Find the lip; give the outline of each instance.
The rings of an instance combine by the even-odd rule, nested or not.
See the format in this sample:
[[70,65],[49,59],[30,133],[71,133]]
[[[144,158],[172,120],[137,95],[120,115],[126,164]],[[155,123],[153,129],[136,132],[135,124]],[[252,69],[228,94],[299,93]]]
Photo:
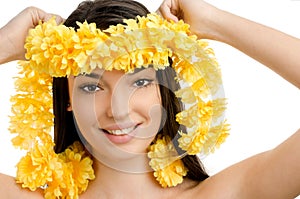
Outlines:
[[[108,127],[102,129],[102,128],[99,129],[100,131],[104,133],[104,134],[112,143],[117,144],[124,144],[130,142],[135,136],[137,132],[137,127],[138,129],[139,124],[134,124],[128,125],[122,124],[124,125],[112,125]],[[131,129],[129,128],[133,128],[131,131],[126,134],[122,134],[118,135],[109,133],[108,131],[116,131],[124,129]]]
[[126,123],[120,123],[119,125],[119,123],[108,125],[107,125],[100,129],[111,130],[119,130],[126,129],[138,126],[139,124],[137,123],[130,122]]

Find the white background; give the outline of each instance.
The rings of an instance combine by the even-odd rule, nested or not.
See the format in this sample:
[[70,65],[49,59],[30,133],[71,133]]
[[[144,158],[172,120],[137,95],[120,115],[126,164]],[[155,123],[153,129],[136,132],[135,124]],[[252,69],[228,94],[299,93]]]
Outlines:
[[[203,160],[206,167],[209,173],[213,174],[229,166],[250,156],[263,151],[271,149],[276,146],[287,138],[299,128],[300,114],[300,94],[299,90],[265,67],[240,52],[225,44],[215,42],[211,42],[223,72],[223,79],[225,94],[228,99],[228,109],[226,113],[231,127],[231,134],[223,145],[213,154],[207,157]],[[242,1],[226,0],[211,0],[209,2],[220,8],[275,28],[300,38],[300,28],[299,24],[300,16],[300,0],[246,0]],[[9,98],[13,91],[13,81],[12,77],[16,74],[16,63],[12,62],[0,66],[0,78],[1,82],[0,91],[1,95],[0,114],[0,125],[1,129],[0,134],[0,172],[15,176],[15,165],[19,159],[21,153],[12,147],[10,142],[11,136],[7,130],[8,126],[10,110]],[[11,0],[5,1],[5,5],[0,5],[0,26],[4,25],[14,16],[27,6],[33,5],[41,8],[49,12],[56,13],[65,18],[75,9],[81,0]],[[155,11],[161,1],[140,0],[152,11]]]

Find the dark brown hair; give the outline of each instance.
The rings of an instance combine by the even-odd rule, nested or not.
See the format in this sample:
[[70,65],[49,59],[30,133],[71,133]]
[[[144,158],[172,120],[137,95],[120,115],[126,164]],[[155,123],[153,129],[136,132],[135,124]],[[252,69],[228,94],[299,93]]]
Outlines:
[[[149,12],[147,8],[138,2],[131,0],[101,0],[89,1],[90,0],[80,3],[76,10],[75,9],[63,24],[70,27],[78,28],[76,21],[82,22],[86,21],[89,23],[96,23],[98,29],[106,29],[111,25],[115,25],[123,22],[123,19],[133,19],[137,16],[146,16]],[[54,122],[54,131],[55,151],[58,153],[63,151],[75,141],[80,141],[75,125],[72,112],[66,110],[70,100],[70,97],[68,91],[68,83],[67,78],[53,78],[53,91],[54,113],[55,117]],[[167,118],[159,133],[157,134],[167,134],[172,138],[176,137],[179,128],[185,129],[176,122],[175,115],[183,109],[182,105],[173,92],[179,88],[179,84],[174,81],[175,73],[170,66],[166,70],[157,70],[157,77],[160,85],[160,89],[162,104],[167,113]],[[188,171],[187,177],[196,181],[202,181],[208,177],[198,157],[194,155],[187,155],[182,160]]]

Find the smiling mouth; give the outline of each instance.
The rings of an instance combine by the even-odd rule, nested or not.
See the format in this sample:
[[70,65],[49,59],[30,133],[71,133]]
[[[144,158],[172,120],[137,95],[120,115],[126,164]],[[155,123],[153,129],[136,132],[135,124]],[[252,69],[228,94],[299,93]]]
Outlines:
[[100,129],[103,131],[108,134],[120,136],[121,135],[127,135],[137,128],[137,126],[133,126],[133,127],[121,129],[114,130]]

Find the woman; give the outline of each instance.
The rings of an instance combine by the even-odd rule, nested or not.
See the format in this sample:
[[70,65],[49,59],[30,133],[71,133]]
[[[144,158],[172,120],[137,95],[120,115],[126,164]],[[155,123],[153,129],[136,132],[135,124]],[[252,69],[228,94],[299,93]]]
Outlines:
[[[145,7],[138,3],[131,1],[96,1],[96,3],[89,2],[83,3],[72,13],[64,23],[67,26],[77,28],[76,21],[83,22],[86,20],[88,22],[95,22],[98,28],[105,30],[111,25],[122,24],[124,18],[131,19],[138,15],[141,16],[146,16],[149,12]],[[65,108],[71,100],[68,93],[65,91],[68,86],[67,82],[67,78],[58,78],[54,80],[54,110],[56,117],[55,134],[56,152],[58,153],[63,151],[68,146],[78,139],[79,141],[78,135],[75,129],[72,113],[67,111]],[[158,71],[156,75],[158,83],[160,86],[160,93],[163,107],[165,108],[166,112],[173,112],[177,113],[180,112],[181,107],[173,92],[180,87],[173,81],[166,81],[169,79],[173,79],[175,76],[174,71],[170,70],[168,71]],[[188,165],[190,171],[187,175],[192,179],[202,180],[208,177],[205,171],[203,171],[202,166],[196,162],[198,162],[197,156],[187,156],[182,160]],[[180,127],[173,116],[168,118],[166,124],[162,124],[160,128],[162,134],[170,134],[167,132],[174,132],[171,136],[172,138],[176,136],[176,131]],[[74,135],[70,136],[70,132],[74,132]],[[66,110],[66,112],[62,114],[62,110]],[[121,112],[119,109],[115,114]]]
[[[299,155],[298,150],[299,152],[299,132],[274,150],[263,153],[235,165],[205,180],[201,183],[195,182],[190,182],[185,183],[181,186],[164,190],[164,194],[153,187],[151,189],[149,184],[144,184],[145,187],[149,185],[149,187],[143,192],[143,196],[152,198],[155,197],[166,198],[176,196],[186,198],[194,197],[219,198],[292,198],[299,194]],[[182,3],[185,1],[178,1],[183,4],[174,4],[170,7],[173,10],[190,10],[184,7],[185,6],[190,5]],[[284,73],[288,75],[284,76],[289,80],[290,76],[297,77],[297,73],[289,73],[289,67],[285,68],[277,67]],[[97,191],[103,191],[96,188],[99,186],[91,184],[91,186],[85,194],[93,194],[97,195]],[[214,11],[218,14],[223,14],[227,17],[227,14],[219,11],[201,2],[198,6],[206,6]],[[124,191],[130,190],[130,188],[123,190],[123,186],[117,186],[110,190],[115,192],[116,188]],[[235,17],[230,20],[236,20],[237,24],[241,19],[239,17]],[[248,46],[246,42],[245,47],[240,47],[247,52]],[[108,194],[109,189],[98,194],[102,197],[104,192]],[[268,55],[261,54],[264,59],[268,60]],[[279,172],[283,170],[287,171],[284,176]],[[275,57],[285,62],[285,58]],[[199,25],[194,24],[193,29],[199,27]],[[126,184],[126,180],[128,176],[124,178],[124,184]],[[188,20],[187,16],[184,14],[185,20]],[[265,29],[266,33],[268,33],[269,29]],[[275,188],[273,187],[279,187],[280,184],[281,189]],[[228,44],[233,42],[227,40]],[[108,186],[110,185],[107,184],[101,187]],[[295,44],[297,44],[297,40],[295,40]],[[127,196],[131,194],[123,194]],[[287,41],[290,39],[287,36]],[[293,55],[290,60],[293,60]],[[296,68],[299,65],[295,64]],[[290,78],[293,79],[298,79],[300,78]],[[294,47],[297,49],[298,45]],[[91,196],[87,198],[92,198],[93,196]],[[221,27],[221,24],[217,24]],[[110,195],[105,196],[110,197]]]
[[[132,197],[139,197],[142,192],[147,197],[173,197],[178,194],[176,190],[186,190],[208,177],[196,155],[183,156],[182,161],[186,169],[185,173],[186,177],[182,184],[172,188],[163,190],[161,186],[153,181],[155,179],[148,165],[147,149],[153,141],[162,136],[169,136],[171,140],[176,137],[178,130],[186,132],[176,121],[175,115],[181,111],[182,105],[176,98],[174,92],[180,87],[174,80],[176,73],[169,68],[156,71],[151,68],[139,69],[130,74],[124,75],[124,72],[114,70],[108,71],[95,69],[91,74],[54,78],[53,87],[55,134],[54,132],[55,147],[56,153],[61,153],[75,141],[81,140],[89,151],[94,157],[95,180],[90,183],[89,189],[80,196],[91,198],[101,195],[108,197],[115,197],[121,194]],[[132,1],[102,1],[90,1],[82,2],[79,6],[64,22],[65,26],[79,29],[78,22],[96,23],[97,28],[104,30],[112,25],[123,24],[123,19],[132,19],[138,16],[146,16],[149,12],[142,4]],[[51,189],[52,179],[47,186],[45,197],[49,197],[47,190]],[[115,184],[120,184],[120,191],[114,192]],[[168,116],[164,119],[162,108]],[[95,110],[97,118],[92,117]],[[112,185],[110,181],[111,178],[115,179]],[[129,104],[128,110],[126,106],[127,100]],[[125,186],[126,181],[132,182]],[[33,191],[37,188],[28,187]],[[95,95],[97,102],[93,101]],[[24,168],[23,163],[19,168]],[[94,178],[92,173],[90,179]],[[119,101],[113,104],[114,100]],[[90,105],[94,103],[96,107]],[[110,142],[108,144],[106,136]],[[22,181],[21,176],[18,181]]]

